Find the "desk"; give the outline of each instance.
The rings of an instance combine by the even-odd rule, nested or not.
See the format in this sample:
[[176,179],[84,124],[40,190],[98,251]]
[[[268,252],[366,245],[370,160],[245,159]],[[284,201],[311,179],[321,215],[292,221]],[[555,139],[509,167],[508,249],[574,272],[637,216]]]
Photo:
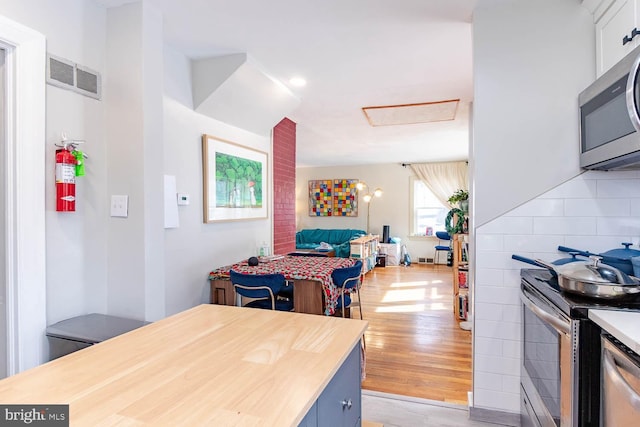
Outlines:
[[252,274],[265,274],[282,273],[285,278],[294,282],[294,311],[299,312],[332,315],[335,311],[335,307],[341,291],[333,283],[331,273],[337,268],[349,267],[354,265],[357,260],[347,258],[327,257],[284,256],[283,258],[259,264],[258,266],[249,266],[246,260],[232,265],[221,267],[210,272],[209,277],[211,284],[211,303],[235,305],[235,292],[228,279],[230,270]]

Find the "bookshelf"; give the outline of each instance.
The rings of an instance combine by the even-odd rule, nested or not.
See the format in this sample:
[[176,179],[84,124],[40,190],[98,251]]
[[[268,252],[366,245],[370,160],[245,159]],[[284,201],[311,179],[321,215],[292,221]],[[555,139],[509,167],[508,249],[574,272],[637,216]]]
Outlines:
[[453,286],[454,302],[453,307],[454,313],[460,320],[467,320],[468,307],[469,301],[469,270],[468,266],[469,258],[469,251],[468,234],[455,234],[452,239],[453,259],[452,269],[453,271]]
[[379,235],[368,235],[350,241],[350,257],[352,258],[361,259],[363,264],[363,274],[375,267],[378,250],[379,239]]

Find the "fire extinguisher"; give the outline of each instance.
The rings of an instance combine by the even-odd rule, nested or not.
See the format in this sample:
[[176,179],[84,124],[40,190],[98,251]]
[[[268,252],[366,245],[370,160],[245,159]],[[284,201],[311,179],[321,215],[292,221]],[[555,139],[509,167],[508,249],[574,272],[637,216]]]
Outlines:
[[66,143],[64,147],[56,150],[56,165],[55,170],[56,192],[56,211],[63,212],[75,212],[75,186],[76,168],[77,160]]

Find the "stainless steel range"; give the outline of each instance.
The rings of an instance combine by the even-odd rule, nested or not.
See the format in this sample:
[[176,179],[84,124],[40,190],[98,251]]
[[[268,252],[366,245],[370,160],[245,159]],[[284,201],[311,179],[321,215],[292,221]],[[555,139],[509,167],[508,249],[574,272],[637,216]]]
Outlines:
[[640,299],[600,300],[565,293],[561,291],[556,279],[549,270],[535,269],[522,269],[521,274],[521,298],[523,310],[523,342],[521,378],[521,423],[523,427],[534,426],[552,427],[599,426],[600,382],[600,328],[588,319],[588,310],[594,308],[621,309],[640,309]]

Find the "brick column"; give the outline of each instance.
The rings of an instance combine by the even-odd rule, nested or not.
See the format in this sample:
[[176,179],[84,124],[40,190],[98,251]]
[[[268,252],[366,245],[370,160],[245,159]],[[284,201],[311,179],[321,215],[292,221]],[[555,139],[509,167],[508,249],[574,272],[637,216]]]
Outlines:
[[296,123],[285,118],[273,128],[273,167],[274,197],[273,201],[274,237],[274,254],[285,254],[295,250],[296,219],[295,214],[296,154]]

